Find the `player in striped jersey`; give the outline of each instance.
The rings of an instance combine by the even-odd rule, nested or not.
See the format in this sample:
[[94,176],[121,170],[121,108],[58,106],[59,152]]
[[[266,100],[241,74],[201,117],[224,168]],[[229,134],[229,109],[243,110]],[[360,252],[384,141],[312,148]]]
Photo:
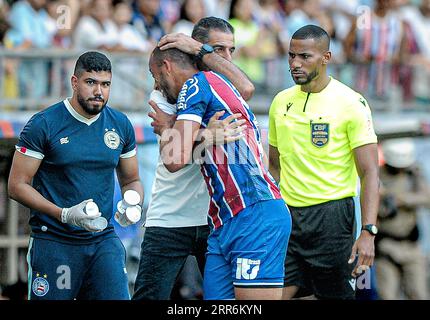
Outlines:
[[[246,122],[245,137],[232,143],[214,146],[206,149],[202,169],[211,199],[208,218],[211,231],[208,241],[208,251],[204,277],[204,299],[280,299],[282,295],[283,276],[285,253],[291,228],[291,218],[288,210],[273,179],[263,165],[263,155],[257,121],[246,103],[228,79],[222,75],[212,72],[199,72],[190,56],[176,49],[162,50],[155,48],[150,59],[150,70],[156,82],[162,90],[169,103],[176,103],[178,116],[172,128],[167,126],[161,127],[157,133],[161,135],[160,152],[166,168],[171,172],[175,172],[186,166],[198,152],[193,151],[200,127],[205,127],[212,116],[219,111],[225,111],[224,117],[238,113],[242,114]],[[154,102],[149,102],[156,112],[161,111]]]
[[[168,172],[159,156],[149,204],[146,216],[144,234],[141,245],[139,268],[136,278],[133,296],[133,300],[165,300],[170,299],[172,290],[190,255],[195,257],[200,272],[193,274],[198,277],[203,274],[206,260],[207,240],[210,230],[207,220],[207,215],[209,204],[209,195],[198,163],[194,163],[174,173]],[[182,51],[192,54],[197,54],[205,43],[215,48],[213,54],[205,55],[201,62],[207,67],[225,75],[234,84],[245,99],[249,98],[254,91],[254,87],[247,77],[231,62],[234,49],[234,30],[228,22],[220,18],[214,17],[205,17],[195,25],[191,37],[181,34],[169,34],[162,38],[159,45],[161,51],[166,47],[173,46]],[[153,128],[166,121],[174,121],[176,117],[176,104],[169,104],[160,91],[153,90],[150,97],[164,113],[157,113],[163,118],[154,118]],[[233,128],[241,125],[244,119],[230,124],[230,118],[226,118],[221,121],[215,121],[219,114],[215,114],[213,122],[209,124],[207,129],[216,128],[214,138],[220,137],[220,144],[230,140],[228,135],[239,133]],[[193,289],[195,295],[199,298],[202,293],[199,280],[199,285]],[[236,140],[241,137],[235,136],[231,141]],[[151,118],[155,113],[151,112],[148,114]],[[219,128],[220,124],[224,129]]]

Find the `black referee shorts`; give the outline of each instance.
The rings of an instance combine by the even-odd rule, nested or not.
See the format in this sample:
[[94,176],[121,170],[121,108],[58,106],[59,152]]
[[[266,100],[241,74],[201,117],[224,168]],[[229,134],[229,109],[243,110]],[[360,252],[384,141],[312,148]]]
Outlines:
[[285,264],[285,286],[298,286],[300,289],[296,297],[314,294],[319,299],[355,299],[355,280],[351,275],[354,264],[348,264],[349,259],[355,238],[355,224],[354,202],[353,198],[345,198],[307,207],[295,207],[289,206],[292,218],[292,230],[289,242]]

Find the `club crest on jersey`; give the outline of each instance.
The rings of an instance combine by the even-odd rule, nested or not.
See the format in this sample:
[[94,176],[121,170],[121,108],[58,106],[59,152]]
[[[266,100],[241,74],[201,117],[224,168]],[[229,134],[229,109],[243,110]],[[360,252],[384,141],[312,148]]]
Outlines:
[[311,140],[313,145],[317,147],[323,147],[328,143],[329,139],[329,124],[327,123],[311,123]]
[[39,297],[45,296],[48,293],[49,289],[49,284],[46,278],[47,278],[47,275],[46,274],[42,277],[39,276],[39,274],[36,274],[37,277],[34,280],[32,284],[32,290],[35,295]]
[[111,149],[116,149],[119,147],[120,143],[120,139],[119,135],[115,132],[115,129],[111,129],[113,130],[107,130],[104,135],[104,141],[107,147],[108,147]]

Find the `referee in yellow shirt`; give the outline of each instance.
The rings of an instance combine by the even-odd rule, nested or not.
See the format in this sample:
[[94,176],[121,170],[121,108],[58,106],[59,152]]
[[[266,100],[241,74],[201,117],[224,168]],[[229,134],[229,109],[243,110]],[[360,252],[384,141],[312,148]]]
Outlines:
[[[270,172],[280,184],[282,195],[291,210],[293,223],[285,266],[285,284],[283,298],[288,299],[296,296],[313,294],[317,299],[355,299],[355,278],[374,263],[374,238],[377,232],[376,221],[379,200],[378,195],[378,171],[377,138],[373,128],[370,107],[361,95],[327,74],[327,66],[331,57],[329,36],[322,28],[309,24],[296,31],[292,37],[289,50],[290,71],[296,85],[277,94],[272,103],[269,114],[269,154]],[[355,239],[355,219],[353,198],[356,194],[358,177],[361,183],[360,193],[362,230],[359,239]]]

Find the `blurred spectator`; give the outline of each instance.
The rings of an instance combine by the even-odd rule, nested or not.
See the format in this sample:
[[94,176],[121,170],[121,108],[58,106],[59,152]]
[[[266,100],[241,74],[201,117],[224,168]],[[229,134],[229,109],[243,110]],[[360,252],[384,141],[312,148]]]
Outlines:
[[155,47],[159,40],[165,33],[165,28],[161,19],[160,0],[136,0],[136,10],[132,19],[132,23],[135,27],[142,35],[145,38]]
[[349,33],[345,40],[345,48],[347,56],[352,62],[356,64],[356,80],[355,89],[361,93],[371,98],[387,99],[390,94],[398,92],[393,84],[397,85],[396,71],[396,67],[400,62],[401,46],[404,36],[404,27],[393,10],[393,4],[392,0],[376,0],[374,9],[370,10],[357,18],[353,23]]
[[348,33],[354,20],[358,13],[358,9],[361,2],[360,0],[350,0],[346,1],[342,0],[320,0],[321,7],[323,12],[331,16],[333,21],[333,25],[337,38],[342,41],[344,40]]
[[164,29],[165,33],[170,33],[174,24],[179,20],[180,10],[181,5],[184,0],[160,0],[160,16]]
[[265,82],[265,87],[278,89],[283,86],[285,74],[278,71],[282,66],[282,58],[285,57],[288,51],[289,43],[289,35],[287,36],[283,30],[285,25],[285,17],[278,0],[258,0],[257,9],[254,18],[259,27],[260,37],[261,41],[259,42],[261,58],[264,64]]
[[[290,1],[292,0],[287,0],[287,4],[286,6],[288,13],[287,21],[286,26],[289,34],[291,35],[300,28],[308,24],[319,25],[318,23],[317,16],[321,13],[321,9],[319,0],[298,0]],[[288,2],[293,2],[289,5]]]
[[35,48],[49,48],[52,43],[52,38],[51,33],[48,32],[47,25],[49,16],[44,8],[46,4],[46,0],[22,0],[14,3],[9,14],[9,22],[11,26],[11,29],[7,36],[8,36],[14,47],[20,47],[24,49]]
[[113,20],[116,25],[118,34],[118,40],[119,48],[126,51],[149,52],[151,48],[149,43],[139,32],[134,26],[130,24],[132,17],[133,12],[131,6],[126,2],[120,1],[115,4],[113,12]]
[[318,22],[321,27],[327,32],[330,37],[330,50],[332,53],[331,62],[328,66],[328,73],[337,79],[341,79],[342,77],[340,73],[342,68],[346,61],[346,58],[343,46],[343,42],[338,38],[335,27],[334,20],[331,14],[325,12],[318,15]]
[[[136,100],[144,98],[144,93],[141,86],[137,85],[146,74],[147,67],[142,62],[139,58],[133,57],[126,57],[113,60],[113,84],[111,88],[111,101],[130,107],[134,105]],[[127,2],[119,1],[114,5],[113,19],[117,28],[117,43],[115,47],[115,51],[132,52],[148,52],[153,49],[151,45],[138,31],[134,25],[129,24],[132,17],[132,11],[131,7]]]
[[409,55],[404,59],[412,68],[413,74],[410,75],[414,92],[408,92],[407,98],[416,98],[420,101],[427,103],[430,103],[430,93],[429,89],[430,85],[430,0],[421,0],[419,7],[412,5],[406,5],[400,6],[399,11],[400,18],[406,22],[406,32],[407,36],[406,49]]
[[[4,73],[3,86],[0,90],[0,95],[6,98],[18,98],[18,79],[16,75],[17,65],[17,61],[12,59],[4,59]],[[3,0],[0,0],[0,51],[2,48],[6,48],[10,49],[12,47],[12,43],[7,39],[6,35],[11,25],[8,22],[9,6],[7,2]],[[11,109],[8,106],[7,109]]]
[[172,29],[172,33],[183,33],[189,36],[191,36],[194,25],[201,19],[206,16],[205,8],[203,0],[184,0],[180,8],[180,12],[179,21],[174,25]]
[[383,157],[386,164],[381,168],[380,177],[382,186],[381,193],[381,206],[379,214],[379,232],[377,236],[375,262],[379,297],[383,299],[399,299],[403,297],[410,299],[428,299],[427,268],[425,257],[419,245],[419,227],[417,223],[417,211],[421,206],[430,207],[430,187],[423,176],[419,167],[416,162],[416,153],[413,139],[395,139],[386,141],[382,145]]
[[[91,11],[91,2],[94,0],[79,0],[80,6],[79,15],[81,16],[85,16],[90,15]],[[70,0],[73,1],[75,0]]]
[[90,49],[109,50],[115,50],[118,43],[118,31],[115,23],[111,20],[112,14],[112,0],[92,0],[89,7],[90,15],[81,17],[74,32],[74,44],[76,48],[84,50]]
[[264,68],[261,57],[263,48],[261,47],[262,35],[260,32],[258,24],[253,20],[252,14],[256,9],[256,5],[254,0],[232,0],[229,15],[229,21],[235,30],[236,48],[234,55],[234,61],[237,66],[242,69],[255,84],[261,86],[264,81]]
[[46,8],[49,15],[47,23],[47,27],[48,31],[52,34],[53,40],[53,46],[60,48],[71,48],[73,44],[72,39],[73,31],[76,26],[76,23],[79,15],[80,7],[80,2],[71,0],[48,0]]
[[255,15],[255,19],[263,35],[262,37],[263,41],[261,44],[263,52],[262,53],[264,59],[273,59],[286,53],[284,49],[288,47],[288,44],[282,42],[280,35],[284,25],[284,17],[280,6],[278,0],[259,0]]
[[10,26],[7,20],[8,15],[9,11],[9,7],[8,3],[4,0],[0,0],[0,47],[1,47],[3,43],[3,39],[6,33]]
[[[45,49],[52,46],[52,33],[48,32],[47,26],[49,17],[44,8],[46,4],[46,0],[23,0],[15,2],[11,9],[9,17],[9,21],[11,28],[6,35],[7,40],[13,48],[25,49],[26,50],[33,48],[40,49]],[[48,73],[48,63],[42,59],[38,58],[22,60],[19,66],[18,71],[19,91],[21,96],[28,97],[43,97],[47,95],[49,82]],[[34,79],[34,81],[28,81],[28,79]]]
[[230,9],[231,4],[231,0],[204,0],[204,2],[206,10],[206,16],[212,16],[224,19],[224,20],[228,20]]
[[285,1],[281,1],[283,11],[288,18],[295,10],[296,10],[300,8],[302,1],[303,0],[283,0]]

